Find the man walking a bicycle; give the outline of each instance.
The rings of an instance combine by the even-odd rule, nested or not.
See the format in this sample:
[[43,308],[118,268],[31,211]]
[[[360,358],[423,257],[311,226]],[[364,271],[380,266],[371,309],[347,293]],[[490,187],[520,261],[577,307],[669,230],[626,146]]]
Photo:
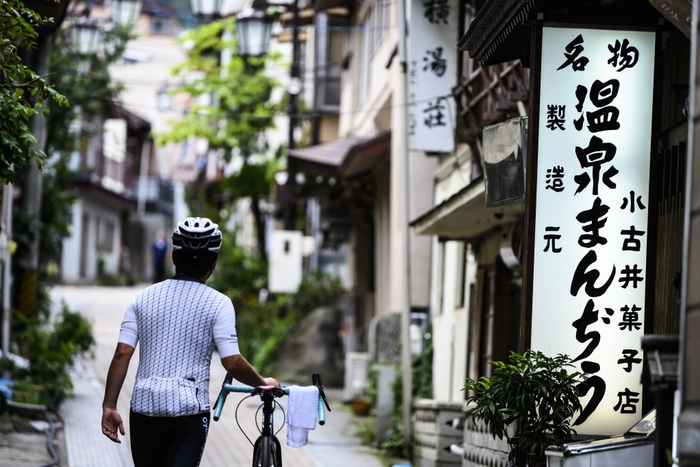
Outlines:
[[210,417],[209,386],[211,356],[215,346],[226,371],[237,380],[251,386],[280,386],[275,378],[262,378],[239,352],[233,305],[228,297],[205,285],[216,266],[222,235],[216,224],[205,218],[190,217],[179,223],[172,235],[172,257],[176,270],[174,277],[148,287],[138,294],[127,309],[121,327],[118,344],[108,372],[103,403],[102,433],[116,443],[120,443],[119,434],[125,435],[122,418],[115,408],[136,344],[140,344],[139,365],[131,401],[130,422],[131,449],[135,467],[195,467],[199,465],[206,440]]

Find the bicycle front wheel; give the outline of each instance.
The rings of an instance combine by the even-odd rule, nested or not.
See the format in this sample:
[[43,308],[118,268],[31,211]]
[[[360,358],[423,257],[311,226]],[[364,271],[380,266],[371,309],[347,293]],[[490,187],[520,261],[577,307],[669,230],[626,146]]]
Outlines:
[[281,444],[277,437],[273,435],[271,445],[271,456],[273,467],[282,467],[282,451]]
[[257,439],[254,447],[253,460],[253,467],[275,467],[274,462],[275,457],[272,454],[272,444],[269,436],[262,436]]

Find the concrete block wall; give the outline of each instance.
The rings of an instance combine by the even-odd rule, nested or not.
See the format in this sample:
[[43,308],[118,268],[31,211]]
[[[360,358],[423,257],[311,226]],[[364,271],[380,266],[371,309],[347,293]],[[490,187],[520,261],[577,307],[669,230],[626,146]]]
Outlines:
[[450,452],[450,446],[454,444],[461,444],[463,437],[461,421],[464,415],[462,403],[443,403],[431,400],[415,400],[414,405],[415,414],[414,431],[414,463],[416,467],[460,467],[462,463],[460,457]]
[[464,452],[461,467],[506,467],[510,448],[505,438],[501,440],[494,438],[486,428],[483,422],[470,419],[465,421],[463,435],[463,446]]

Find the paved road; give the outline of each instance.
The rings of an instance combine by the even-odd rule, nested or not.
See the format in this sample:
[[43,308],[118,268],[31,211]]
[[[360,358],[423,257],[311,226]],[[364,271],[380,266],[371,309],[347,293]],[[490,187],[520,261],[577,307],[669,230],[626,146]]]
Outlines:
[[[81,362],[74,371],[74,396],[63,403],[61,413],[64,420],[69,467],[134,467],[130,457],[128,431],[121,444],[114,444],[101,434],[100,426],[101,408],[105,377],[117,340],[119,327],[125,308],[137,292],[146,286],[104,288],[94,287],[60,286],[53,289],[54,306],[59,306],[62,299],[73,310],[79,311],[92,321],[97,346],[92,359]],[[361,445],[354,435],[354,417],[336,402],[334,411],[327,415],[327,424],[310,433],[308,446],[296,449],[285,446],[285,429],[281,430],[278,435],[283,445],[284,466],[303,467],[383,467],[382,463],[371,449]],[[244,396],[232,393],[228,398],[221,421],[212,423],[202,463],[202,467],[215,467],[246,466],[251,464],[252,448],[237,426],[234,415],[236,405]],[[248,398],[240,406],[238,419],[245,431],[252,437],[258,433],[254,425],[257,403]],[[124,417],[127,413],[138,359],[136,351],[117,407]],[[218,359],[213,358],[211,388],[212,406],[225,373]],[[331,399],[336,399],[339,392],[330,390]],[[280,401],[285,406],[285,398]]]

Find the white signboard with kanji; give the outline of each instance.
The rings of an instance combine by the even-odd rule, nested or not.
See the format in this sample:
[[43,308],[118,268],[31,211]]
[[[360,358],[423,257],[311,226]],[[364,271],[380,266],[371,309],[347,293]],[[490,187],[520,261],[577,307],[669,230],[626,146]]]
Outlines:
[[458,17],[459,5],[457,0],[422,0],[411,2],[411,15],[409,33],[408,94],[408,121],[409,149],[433,152],[451,152],[454,148],[454,132],[456,124],[456,108],[451,89],[456,85],[457,75],[457,65]]
[[532,348],[548,355],[568,354],[588,377],[583,387],[583,410],[573,422],[579,434],[611,435],[624,432],[643,417],[641,375],[644,364],[640,341],[644,332],[645,292],[648,271],[647,252],[650,170],[656,36],[654,31],[544,26],[542,34],[542,56],[540,86],[532,315]]

